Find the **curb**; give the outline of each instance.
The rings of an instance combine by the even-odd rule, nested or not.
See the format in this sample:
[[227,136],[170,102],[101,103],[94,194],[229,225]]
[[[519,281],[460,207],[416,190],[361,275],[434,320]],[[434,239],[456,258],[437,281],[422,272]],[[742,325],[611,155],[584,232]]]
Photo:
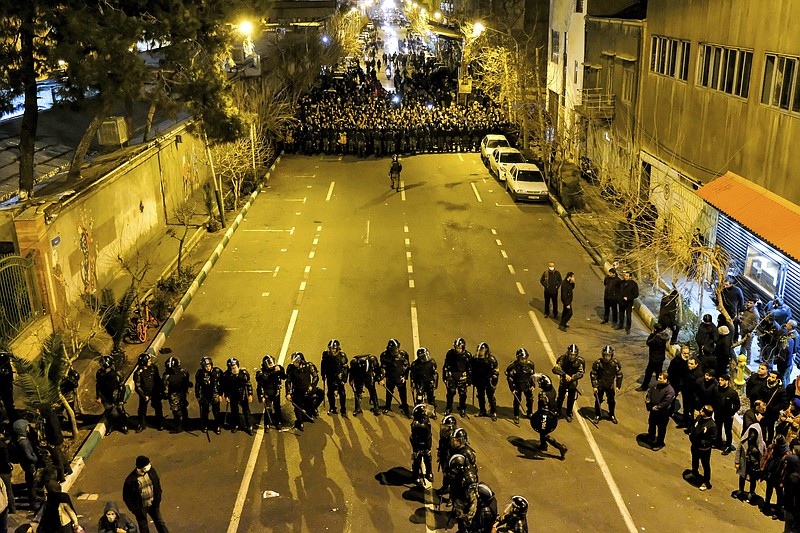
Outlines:
[[[209,273],[227,246],[233,234],[238,228],[248,211],[263,188],[263,184],[252,192],[248,200],[223,236],[220,242],[214,250],[170,316],[164,323],[156,336],[144,352],[155,356],[164,344]],[[95,426],[75,455],[71,463],[73,473],[67,476],[65,481],[62,485],[62,491],[68,492],[81,473],[87,461],[105,434],[106,428],[105,418],[101,419]],[[133,369],[125,382],[125,398],[129,398],[133,391]],[[267,181],[281,158],[282,154],[279,154],[264,177]]]

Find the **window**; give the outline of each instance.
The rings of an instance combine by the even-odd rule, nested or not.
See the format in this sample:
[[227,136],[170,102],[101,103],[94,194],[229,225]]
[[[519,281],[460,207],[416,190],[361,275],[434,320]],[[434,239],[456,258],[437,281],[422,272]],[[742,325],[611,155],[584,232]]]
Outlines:
[[584,4],[583,0],[576,0],[576,5],[575,12],[578,13],[583,13],[584,10],[583,5]]
[[684,81],[688,80],[688,71],[690,48],[690,42],[671,38],[654,35],[652,39],[650,69],[653,72],[678,79]]
[[800,58],[767,54],[765,63],[764,78],[762,88],[761,103],[774,107],[794,112],[800,112],[800,84],[797,79],[800,68]]
[[559,32],[551,29],[551,59],[550,57],[551,62],[558,63],[559,61]]
[[772,256],[750,245],[747,251],[747,256],[744,273],[745,277],[756,284],[769,294],[777,294],[780,283],[780,278],[784,270],[783,265]]
[[699,58],[699,84],[705,87],[743,98],[748,98],[752,63],[752,51],[707,44],[701,44]]
[[627,104],[629,104],[633,101],[634,89],[634,71],[630,69],[625,69],[623,72],[622,95],[622,101]]

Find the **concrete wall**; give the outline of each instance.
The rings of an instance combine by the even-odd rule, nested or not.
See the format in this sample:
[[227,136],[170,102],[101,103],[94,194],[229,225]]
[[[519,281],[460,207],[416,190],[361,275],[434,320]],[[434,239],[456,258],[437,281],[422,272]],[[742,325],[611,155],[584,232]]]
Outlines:
[[[642,108],[643,148],[692,178],[704,183],[730,170],[800,205],[800,189],[796,185],[800,172],[795,144],[800,136],[800,114],[794,114],[761,104],[766,52],[800,56],[800,32],[795,31],[800,13],[800,3],[795,0],[730,0],[723,2],[716,0],[651,0],[648,5],[642,92]],[[752,50],[753,58],[748,99],[741,98],[705,88],[698,84],[700,42]],[[691,41],[689,79],[684,82],[648,71],[651,39],[653,34]]]

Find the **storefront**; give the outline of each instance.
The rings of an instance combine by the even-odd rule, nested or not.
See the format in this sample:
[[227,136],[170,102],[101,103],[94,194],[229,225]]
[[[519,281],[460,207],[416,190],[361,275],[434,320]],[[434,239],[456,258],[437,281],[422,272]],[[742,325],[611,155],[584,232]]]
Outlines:
[[759,296],[763,301],[779,296],[791,307],[795,318],[800,317],[800,231],[800,207],[733,173],[730,172],[715,179],[695,192],[695,193],[718,212],[715,242],[724,248],[734,261],[738,284],[748,296]]

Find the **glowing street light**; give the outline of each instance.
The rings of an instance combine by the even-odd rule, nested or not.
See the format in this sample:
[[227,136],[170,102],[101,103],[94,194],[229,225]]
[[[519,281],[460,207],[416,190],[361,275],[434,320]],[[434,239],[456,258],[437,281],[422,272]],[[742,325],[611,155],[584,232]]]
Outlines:
[[441,20],[442,16],[442,15],[440,11],[436,11],[434,14],[434,19],[438,21]]
[[246,20],[239,23],[238,29],[241,34],[249,37],[251,34],[253,30],[253,26],[251,22]]
[[486,29],[486,28],[482,22],[478,21],[473,25],[472,38],[476,38],[482,34]]

